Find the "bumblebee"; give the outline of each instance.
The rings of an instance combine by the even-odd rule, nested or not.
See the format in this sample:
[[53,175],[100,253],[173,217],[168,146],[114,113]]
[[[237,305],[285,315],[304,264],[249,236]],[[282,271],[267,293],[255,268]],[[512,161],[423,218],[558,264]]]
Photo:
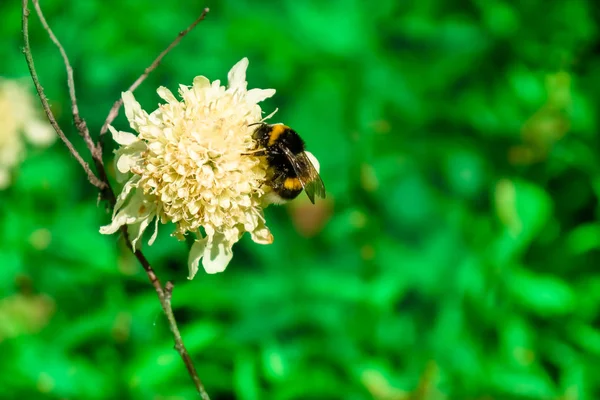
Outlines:
[[265,157],[270,168],[267,184],[272,190],[267,199],[272,203],[280,204],[295,198],[304,190],[311,202],[315,204],[315,196],[325,199],[325,188],[318,171],[318,162],[312,154],[305,151],[305,143],[298,134],[288,126],[281,124],[268,124],[260,122],[252,125],[259,125],[253,133],[253,138],[258,148],[247,154]]

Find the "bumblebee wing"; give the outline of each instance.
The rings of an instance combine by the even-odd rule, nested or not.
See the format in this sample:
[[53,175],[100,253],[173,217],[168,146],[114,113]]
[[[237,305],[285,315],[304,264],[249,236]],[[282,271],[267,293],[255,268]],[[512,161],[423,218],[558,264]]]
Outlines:
[[305,173],[303,174],[298,174],[299,179],[304,186],[306,194],[314,205],[314,201],[315,195],[321,199],[325,199],[326,193],[324,184],[319,174],[313,164],[308,157],[305,152],[303,152],[296,156],[296,160]]
[[315,195],[323,199],[325,198],[325,189],[324,184],[319,174],[305,152],[294,155],[286,146],[280,146],[281,149],[287,157],[291,164],[308,197],[313,205],[315,202]]

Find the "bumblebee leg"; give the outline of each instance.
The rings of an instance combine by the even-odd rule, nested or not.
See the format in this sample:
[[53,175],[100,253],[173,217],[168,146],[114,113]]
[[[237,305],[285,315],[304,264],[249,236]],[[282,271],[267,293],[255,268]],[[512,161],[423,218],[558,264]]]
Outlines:
[[244,155],[249,155],[262,156],[266,156],[267,154],[266,150],[264,149],[256,149],[258,150],[254,150],[244,153],[241,154]]

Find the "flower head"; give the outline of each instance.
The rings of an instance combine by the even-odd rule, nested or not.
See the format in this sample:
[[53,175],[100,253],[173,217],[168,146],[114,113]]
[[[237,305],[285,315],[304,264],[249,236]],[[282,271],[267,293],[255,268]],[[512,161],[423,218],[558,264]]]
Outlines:
[[11,182],[11,170],[19,164],[25,155],[25,139],[32,144],[38,146],[47,146],[55,140],[56,134],[47,121],[42,120],[34,98],[25,84],[17,81],[0,78],[0,189],[6,188]]
[[100,228],[103,234],[115,233],[122,225],[128,225],[133,245],[138,246],[143,233],[154,220],[155,227],[149,245],[156,239],[158,222],[175,224],[174,236],[181,240],[190,232],[197,237],[189,255],[189,279],[197,272],[200,259],[207,273],[223,272],[232,257],[232,247],[246,231],[256,243],[270,244],[274,239],[265,224],[262,201],[267,165],[261,158],[245,154],[253,148],[252,129],[249,125],[263,120],[261,108],[257,103],[274,95],[275,90],[247,89],[246,74],[248,61],[245,57],[229,71],[227,88],[218,81],[211,82],[203,76],[196,77],[191,87],[181,85],[179,89],[180,101],[164,86],[156,90],[165,103],[149,114],[143,110],[130,91],[123,93],[125,111],[131,127],[137,134],[116,131],[113,127],[109,127],[115,141],[121,145],[116,154],[117,179],[124,184],[115,207],[111,224]]

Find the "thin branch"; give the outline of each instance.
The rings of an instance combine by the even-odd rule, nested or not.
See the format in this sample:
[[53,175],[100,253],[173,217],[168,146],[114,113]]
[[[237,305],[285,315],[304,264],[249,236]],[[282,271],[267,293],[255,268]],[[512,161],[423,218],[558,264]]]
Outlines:
[[84,161],[71,142],[66,136],[58,124],[52,112],[47,98],[44,93],[44,90],[39,81],[35,67],[30,47],[29,39],[28,26],[29,9],[27,8],[28,0],[22,0],[22,26],[24,45],[24,52],[28,67],[37,92],[45,112],[52,126],[60,138],[67,147],[69,151],[82,167],[87,175],[89,182],[100,190],[104,190],[107,186],[106,182],[98,178],[91,169],[89,165]]
[[170,300],[168,300],[168,309],[164,309],[173,335],[176,338],[175,343],[175,348],[182,358],[190,376],[191,376],[195,386],[201,396],[202,400],[211,400],[203,385],[196,370],[189,354],[183,343],[171,306]]
[[66,52],[48,24],[39,5],[39,0],[32,0],[34,7],[41,22],[45,30],[46,30],[52,41],[58,48],[64,62],[67,74],[67,80],[71,102],[72,114],[75,125],[85,141],[88,148],[92,153],[95,147],[96,147],[89,133],[89,131],[85,122],[80,116],[76,98],[73,74],[73,70],[71,66]]
[[[148,76],[154,69],[156,69],[162,60],[181,40],[185,36],[199,23],[203,20],[209,11],[209,7],[204,9],[200,16],[186,29],[180,32],[173,42],[162,52],[158,56],[149,67],[147,67],[142,75],[136,79],[136,81],[126,90],[133,92]],[[108,115],[106,120],[101,128],[100,133],[101,136],[105,134],[108,129],[108,127],[114,120],[117,117],[119,110],[123,103],[121,96],[113,105]]]
[[165,285],[164,292],[165,290],[165,296],[167,300],[168,301],[170,302],[172,297],[172,293],[174,288],[174,284],[170,281],[168,281]]
[[[29,15],[28,0],[22,0],[22,16],[24,47],[24,52],[30,72],[45,111],[52,125],[71,153],[80,163],[86,172],[91,183],[102,191],[109,193],[108,202],[114,207],[115,202],[114,193],[108,180],[107,175],[101,156],[101,146],[94,144],[90,136],[89,131],[84,121],[79,115],[73,80],[73,72],[63,47],[54,35],[43,16],[37,0],[32,0],[44,27],[61,52],[67,70],[69,90],[72,104],[72,112],[76,127],[85,140],[92,155],[96,161],[96,165],[101,179],[96,177],[60,128],[49,106],[36,72],[29,43],[28,20]],[[142,252],[133,248],[125,225],[121,230],[128,247],[140,262],[156,292],[164,312],[167,317],[174,340],[175,348],[180,355],[197,390],[203,400],[210,400],[208,395],[196,371],[190,356],[184,344],[175,319],[171,304],[173,285],[170,281],[163,287],[150,264]],[[132,86],[129,90],[134,90],[158,64],[163,57],[173,47],[198,23],[202,20],[209,10],[205,9],[201,16],[185,31],[181,32],[176,41],[172,43]],[[115,117],[109,122],[107,118],[106,127]],[[120,107],[116,107],[116,114]],[[99,160],[95,159],[99,156]]]
[[185,346],[175,318],[171,303],[172,292],[174,285],[169,280],[163,288],[159,279],[144,254],[139,250],[134,250],[127,231],[127,225],[122,227],[123,236],[126,241],[127,246],[134,254],[146,272],[151,283],[155,288],[164,312],[168,320],[170,329],[173,335],[175,344],[174,348],[179,353],[198,392],[200,393],[202,400],[211,400],[203,385],[196,370],[192,360]]
[[[83,139],[93,159],[100,180],[104,182],[108,182],[103,162],[102,148],[100,144],[95,144],[85,121],[79,113],[76,95],[72,68],[65,50],[47,22],[39,4],[39,0],[32,0],[36,12],[41,23],[52,41],[57,47],[62,57],[67,73],[67,82],[71,104],[71,108],[73,120],[75,126],[80,135]],[[109,200],[110,204],[114,203],[114,194],[108,185],[101,189],[102,198]]]

